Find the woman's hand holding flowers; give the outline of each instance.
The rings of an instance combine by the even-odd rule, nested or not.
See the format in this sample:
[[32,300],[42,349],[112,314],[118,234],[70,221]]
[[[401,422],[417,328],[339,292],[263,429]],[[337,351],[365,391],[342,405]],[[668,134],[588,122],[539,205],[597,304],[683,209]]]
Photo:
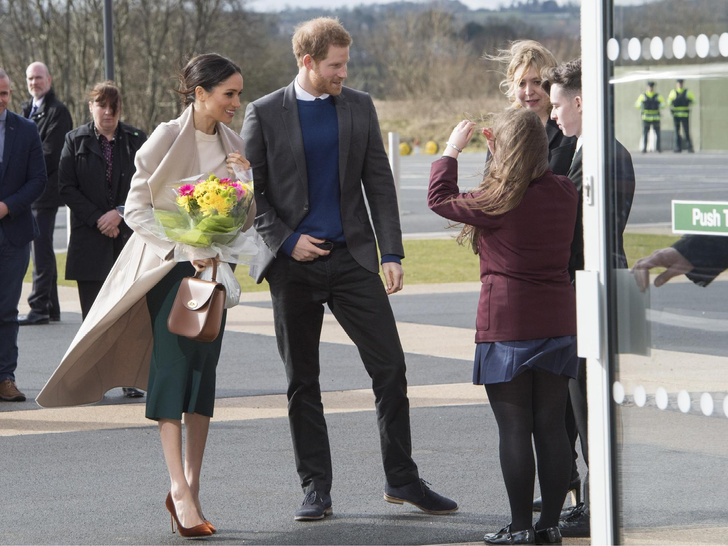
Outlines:
[[250,167],[250,162],[241,154],[237,151],[228,154],[227,161],[227,169],[230,174],[237,176],[235,171],[247,171]]

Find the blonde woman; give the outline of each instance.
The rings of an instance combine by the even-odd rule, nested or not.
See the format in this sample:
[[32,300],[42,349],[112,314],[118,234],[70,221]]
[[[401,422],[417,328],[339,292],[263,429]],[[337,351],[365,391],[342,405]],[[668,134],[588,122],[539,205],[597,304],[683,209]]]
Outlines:
[[543,79],[541,74],[544,69],[557,67],[558,63],[552,53],[539,42],[532,40],[520,40],[512,43],[508,49],[500,50],[496,56],[486,56],[487,60],[495,61],[505,65],[505,78],[500,85],[501,89],[515,108],[526,108],[536,113],[546,130],[548,141],[548,149],[549,165],[555,174],[567,175],[576,147],[576,138],[564,136],[554,121],[550,119],[551,105],[549,98],[549,91],[542,86]]
[[[465,224],[459,240],[469,242],[480,259],[482,289],[477,309],[474,384],[484,384],[499,429],[501,466],[511,507],[512,521],[503,530],[484,536],[487,544],[561,543],[558,518],[570,482],[571,452],[564,419],[569,379],[577,374],[575,296],[567,269],[578,201],[576,188],[566,177],[556,175],[549,169],[546,132],[538,115],[529,109],[510,109],[496,117],[492,129],[484,129],[492,156],[485,179],[475,191],[461,194],[457,184],[457,156],[472,138],[476,124],[466,120],[455,126],[442,158],[433,162],[427,203],[432,210],[447,219]],[[531,441],[534,441],[544,508],[534,530],[532,523],[532,498],[536,472]]]

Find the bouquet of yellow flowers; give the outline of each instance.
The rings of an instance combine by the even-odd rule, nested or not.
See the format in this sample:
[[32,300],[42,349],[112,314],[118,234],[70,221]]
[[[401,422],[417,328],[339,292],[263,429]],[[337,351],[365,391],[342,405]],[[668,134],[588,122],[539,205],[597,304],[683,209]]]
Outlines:
[[237,236],[247,219],[253,200],[253,183],[240,180],[221,179],[211,174],[206,180],[187,180],[174,189],[178,211],[154,210],[156,218],[163,228],[167,239],[190,246],[206,248],[214,246],[229,246]]

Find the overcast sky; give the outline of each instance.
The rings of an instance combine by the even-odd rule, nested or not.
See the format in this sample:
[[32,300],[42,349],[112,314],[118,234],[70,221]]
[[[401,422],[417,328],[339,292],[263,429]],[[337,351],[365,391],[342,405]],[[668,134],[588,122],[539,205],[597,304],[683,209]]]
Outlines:
[[[280,11],[288,6],[306,8],[337,8],[345,6],[349,6],[353,7],[363,4],[382,4],[389,3],[397,0],[371,0],[367,1],[363,0],[248,0],[247,5],[256,11],[269,12]],[[459,0],[464,4],[473,9],[485,8],[494,9],[511,4],[511,0]],[[563,4],[565,0],[556,0]]]

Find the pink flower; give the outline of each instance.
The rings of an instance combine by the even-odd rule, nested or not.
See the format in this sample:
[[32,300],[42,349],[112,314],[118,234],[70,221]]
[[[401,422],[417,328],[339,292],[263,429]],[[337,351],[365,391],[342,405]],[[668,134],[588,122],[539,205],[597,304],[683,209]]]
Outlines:
[[195,187],[193,184],[185,184],[178,189],[178,192],[180,196],[185,196],[192,195],[194,191]]

